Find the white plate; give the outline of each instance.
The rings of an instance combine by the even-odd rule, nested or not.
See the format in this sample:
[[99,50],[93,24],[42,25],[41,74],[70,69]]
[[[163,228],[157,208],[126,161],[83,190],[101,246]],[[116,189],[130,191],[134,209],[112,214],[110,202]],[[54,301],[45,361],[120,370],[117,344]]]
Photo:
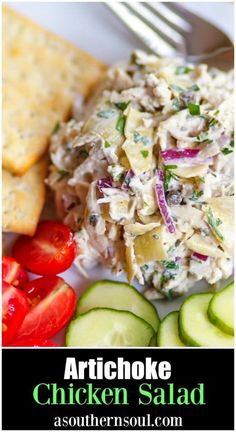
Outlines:
[[[70,3],[54,2],[38,2],[30,3],[12,2],[10,6],[27,15],[47,28],[73,42],[82,48],[108,64],[115,62],[128,57],[131,51],[136,48],[143,48],[139,41],[113,17],[102,2],[93,3],[87,2],[76,2]],[[220,2],[190,3],[186,2],[186,6],[195,12],[216,24],[233,38],[233,4]],[[61,274],[64,279],[74,287],[79,296],[93,281],[101,279],[112,279],[125,280],[125,276],[117,278],[108,270],[101,267],[97,267],[89,272],[89,278],[86,279],[80,275],[76,268],[73,265],[71,269]],[[178,310],[183,301],[184,296],[172,301],[164,300],[155,301],[154,303],[161,318],[171,311]],[[205,283],[200,282],[195,285],[188,294],[199,291],[207,290],[208,288]],[[64,337],[64,330],[53,339],[63,345]],[[15,236],[7,235],[7,241],[9,248]],[[136,284],[135,285],[138,289],[142,288]],[[48,213],[48,209],[43,216]]]

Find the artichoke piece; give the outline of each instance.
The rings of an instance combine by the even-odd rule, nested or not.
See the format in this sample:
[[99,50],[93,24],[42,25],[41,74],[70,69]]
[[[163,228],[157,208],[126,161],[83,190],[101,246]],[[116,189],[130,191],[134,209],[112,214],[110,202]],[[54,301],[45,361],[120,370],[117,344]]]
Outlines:
[[195,234],[185,242],[186,246],[191,250],[200,254],[216,258],[220,258],[225,256],[224,252],[217,247],[217,242],[216,244],[213,240],[209,240],[209,238],[205,238],[198,234]]
[[126,262],[126,269],[128,282],[131,284],[135,276],[135,259],[133,247],[130,245],[128,246],[127,246],[125,250]]
[[152,155],[153,139],[152,140],[153,132],[153,128],[151,124],[150,127],[145,127],[144,120],[151,119],[150,115],[146,113],[140,112],[135,109],[129,106],[125,112],[126,118],[125,131],[126,140],[122,147],[125,152],[130,165],[134,173],[137,175],[141,174],[147,170],[151,169],[153,159]]
[[109,210],[110,217],[111,217],[113,221],[119,221],[122,219],[127,219],[129,216],[129,200],[123,200],[119,201],[115,201],[110,203]]
[[121,148],[119,148],[117,153],[118,155],[119,162],[122,166],[128,170],[131,168],[127,157],[125,151]]
[[[153,130],[152,121],[152,117],[149,113],[141,112],[129,106],[125,112],[126,118],[125,128],[124,132],[126,138],[132,138],[135,142],[139,142],[139,141],[143,142],[146,146],[152,143]],[[150,119],[151,123],[150,127],[145,126],[145,121],[149,121],[147,120]]]
[[208,165],[206,164],[199,164],[199,165],[188,167],[178,167],[174,170],[174,174],[178,176],[183,178],[202,177],[206,175],[208,169]]
[[109,204],[107,203],[103,203],[101,206],[101,214],[104,220],[108,222],[114,222],[112,218],[110,217],[109,208]]
[[[143,203],[142,206],[143,207],[138,210],[140,217],[140,215],[144,216],[148,216],[153,215],[158,211],[157,202],[154,190],[156,179],[154,178],[150,180],[145,182],[145,183],[142,187],[142,199]],[[146,223],[148,222],[143,222]]]
[[146,119],[151,118],[150,114],[142,112],[139,111],[129,106],[125,112],[126,116],[125,131],[125,135],[127,138],[131,135],[136,131],[138,130],[142,135],[151,137],[153,131],[150,129],[144,128],[144,124],[143,120]]
[[128,137],[138,128],[143,127],[143,115],[145,114],[131,107],[128,107],[126,111],[125,110],[126,117],[125,132],[125,136]]
[[88,119],[85,124],[83,128],[83,132],[88,134],[100,136],[105,140],[111,144],[118,146],[122,144],[125,138],[117,131],[116,126],[119,118],[120,112],[116,107],[110,105],[103,100],[102,99],[96,107],[96,109]]
[[164,244],[164,240],[163,236],[164,232],[164,226],[160,226],[144,234],[137,237],[134,242],[134,246],[136,259],[138,265],[143,265],[153,261],[162,260],[166,260],[168,257]]
[[138,223],[128,224],[124,226],[124,230],[129,234],[136,236],[142,235],[152,230],[158,226],[160,225],[160,221],[159,223],[150,223],[145,225],[140,223]]
[[141,222],[145,224],[148,224],[155,223],[159,225],[161,223],[162,217],[160,213],[158,214],[147,215],[143,215],[139,210],[138,212],[138,216]]
[[178,75],[175,74],[176,67],[177,65],[173,67],[172,65],[168,65],[166,66],[162,66],[159,73],[159,77],[162,78],[170,85],[175,84],[173,85],[177,85],[180,87],[184,89],[189,85],[188,79],[188,74]]
[[138,142],[134,142],[133,139],[128,138],[125,142],[122,147],[124,150],[128,159],[130,165],[133,171],[136,175],[142,174],[142,173],[151,169],[152,167],[153,158],[152,153],[152,147],[148,147],[140,141]]
[[121,157],[120,162],[121,165],[128,170],[131,168],[130,164],[127,157],[125,155]]
[[223,197],[219,197],[211,198],[208,202],[208,204],[205,208],[206,213],[205,218],[212,231],[212,232],[223,248],[223,249],[231,255],[233,254],[233,242],[234,238],[233,234],[234,214],[234,200],[233,196],[227,196]]

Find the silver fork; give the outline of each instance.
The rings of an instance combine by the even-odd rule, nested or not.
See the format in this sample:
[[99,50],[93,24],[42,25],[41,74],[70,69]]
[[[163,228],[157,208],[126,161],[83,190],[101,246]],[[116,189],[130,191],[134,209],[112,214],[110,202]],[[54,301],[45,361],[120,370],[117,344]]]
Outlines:
[[180,4],[169,2],[168,3],[154,2],[150,3],[146,2],[129,1],[131,2],[113,2],[105,3],[108,8],[134,33],[151,52],[161,56],[181,56],[187,61],[193,63],[198,63],[203,62],[216,67],[227,70],[233,67],[233,45],[231,41],[223,32],[213,25],[184,8]]

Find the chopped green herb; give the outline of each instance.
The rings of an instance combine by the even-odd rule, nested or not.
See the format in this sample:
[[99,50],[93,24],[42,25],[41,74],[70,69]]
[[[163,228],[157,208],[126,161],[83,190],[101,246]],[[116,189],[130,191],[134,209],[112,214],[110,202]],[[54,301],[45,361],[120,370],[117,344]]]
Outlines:
[[177,92],[181,92],[185,90],[184,89],[177,85],[173,84],[171,85],[171,89],[177,91]]
[[179,168],[177,166],[177,165],[165,165],[164,168],[166,170],[171,170]]
[[199,190],[201,191],[196,191],[194,190],[192,194],[192,197],[189,199],[193,201],[198,201],[199,198],[203,195],[203,191]]
[[141,150],[141,153],[144,158],[147,158],[149,154],[149,151],[145,150]]
[[[159,282],[159,288],[162,289],[162,288],[165,283],[166,282],[170,280],[171,279],[175,279],[175,275],[169,272],[164,272],[161,276]],[[166,293],[164,292],[163,293],[166,297]]]
[[206,237],[208,237],[210,234],[210,230],[207,228],[201,228],[200,230],[202,235]]
[[148,270],[149,266],[146,264],[142,266],[142,268],[144,271]]
[[205,179],[202,177],[198,177],[198,178],[201,183],[205,183]]
[[58,122],[57,122],[54,127],[51,133],[53,135],[57,133],[59,131],[60,127],[60,123]]
[[135,131],[133,133],[133,138],[135,143],[140,142],[141,142],[145,145],[148,145],[149,141],[147,137],[140,134],[139,132]]
[[200,88],[197,84],[193,84],[195,85],[192,85],[191,90],[194,91],[199,91],[200,89]]
[[213,141],[209,140],[208,133],[209,132],[203,132],[199,134],[196,138],[197,141],[200,142],[209,142],[209,143]]
[[120,173],[116,175],[114,179],[114,180],[119,182],[123,181],[124,177],[124,173]]
[[178,66],[176,69],[175,74],[178,75],[187,74],[193,71],[193,68],[191,68],[187,66]]
[[162,274],[159,281],[159,287],[162,288],[164,284],[168,279],[163,275],[165,274]]
[[222,223],[221,219],[217,218],[213,215],[212,209],[209,206],[207,213],[208,223],[216,235],[219,240],[223,241],[224,239],[223,235],[221,233],[218,228],[218,226],[222,224]]
[[214,113],[214,116],[217,116],[218,115],[220,111],[218,110],[217,109]]
[[231,134],[231,138],[230,145],[233,149],[234,147],[234,130]]
[[172,165],[167,165],[165,166],[164,167],[164,191],[167,192],[168,190],[170,181],[174,179],[177,180],[178,180],[178,177],[170,170],[172,169],[176,169],[178,167],[175,165],[173,165],[171,169],[171,166]]
[[124,135],[124,131],[125,127],[126,119],[124,115],[120,115],[116,124],[116,130],[122,134]]
[[114,111],[110,110],[103,110],[99,112],[98,111],[97,116],[100,118],[104,118],[106,119],[111,118],[114,113]]
[[69,171],[65,170],[59,170],[59,172],[58,172],[60,175],[60,180],[70,175]]
[[174,297],[174,291],[175,290],[171,289],[169,290],[165,293],[165,297],[166,296],[168,300],[172,300]]
[[167,251],[167,253],[168,255],[173,253],[175,249],[175,246],[170,246]]
[[188,106],[189,113],[193,116],[196,115],[200,115],[200,105],[192,104],[194,103],[189,103]]
[[164,191],[167,192],[169,187],[169,184],[171,180],[173,177],[172,178],[172,173],[170,171],[166,171],[168,172],[165,172],[164,179]]
[[233,153],[233,150],[229,148],[224,148],[222,151],[223,154],[226,155]]
[[166,269],[171,269],[178,270],[179,268],[179,264],[174,261],[163,261],[163,264]]
[[143,204],[146,208],[147,207],[149,206],[147,202],[145,201],[144,200]]
[[126,102],[123,102],[115,103],[115,106],[123,111],[125,110],[130,103],[130,101]]
[[208,123],[208,125],[210,128],[215,126],[218,122],[219,121],[215,118],[212,118]]
[[79,153],[79,157],[82,157],[80,158],[86,159],[88,157],[89,153],[85,150],[80,150]]
[[179,239],[177,239],[175,243],[175,247],[177,247],[181,244],[181,240]]
[[133,131],[133,138],[135,143],[138,143],[136,142],[140,141],[140,134],[139,133],[135,131],[134,133]]
[[107,141],[105,141],[104,147],[107,148],[111,147],[111,144]]
[[173,99],[172,103],[172,107],[176,110],[177,110],[177,111],[181,109],[181,104],[179,99],[178,98],[174,98],[176,99]]

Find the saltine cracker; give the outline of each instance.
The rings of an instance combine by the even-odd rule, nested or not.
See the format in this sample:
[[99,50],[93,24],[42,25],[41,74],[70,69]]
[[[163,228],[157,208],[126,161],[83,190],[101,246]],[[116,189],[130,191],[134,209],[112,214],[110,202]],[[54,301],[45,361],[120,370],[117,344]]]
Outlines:
[[3,231],[31,235],[33,235],[36,229],[38,222],[45,200],[45,187],[44,180],[47,175],[48,165],[48,156],[44,157],[32,167],[22,176],[18,176],[11,173],[4,169],[2,177],[3,187],[2,201],[3,209]]
[[93,86],[105,72],[105,66],[95,59],[72,44],[49,32],[6,6],[3,6],[3,13],[3,108],[3,164],[4,168],[15,174],[22,175],[35,163],[39,160],[46,150],[50,135],[56,122],[67,119],[76,94],[80,94],[86,97]]

